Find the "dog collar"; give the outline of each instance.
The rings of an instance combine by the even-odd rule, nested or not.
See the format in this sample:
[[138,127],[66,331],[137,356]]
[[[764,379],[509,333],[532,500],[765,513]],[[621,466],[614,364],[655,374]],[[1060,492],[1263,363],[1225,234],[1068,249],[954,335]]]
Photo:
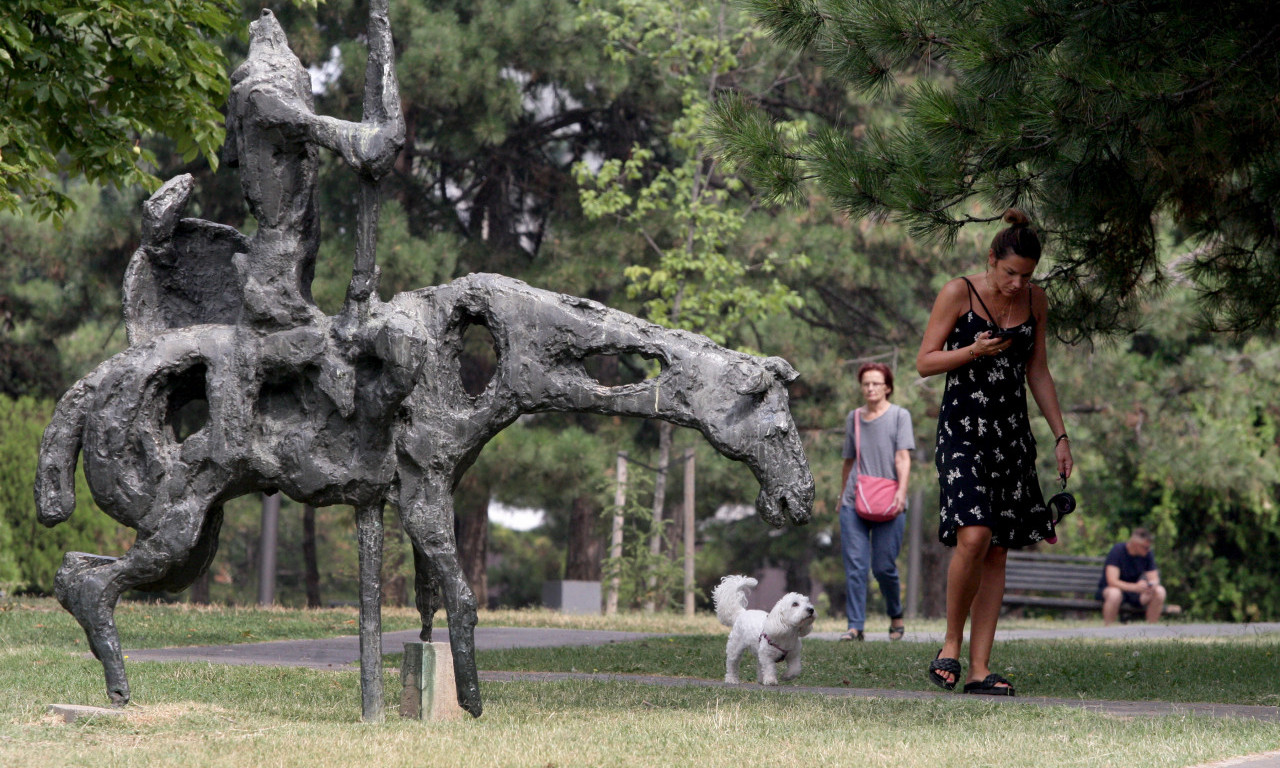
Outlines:
[[762,633],[761,638],[765,640],[767,644],[768,644],[781,652],[781,655],[777,661],[781,661],[785,660],[789,652],[788,650],[781,647],[776,644],[769,638],[767,634]]

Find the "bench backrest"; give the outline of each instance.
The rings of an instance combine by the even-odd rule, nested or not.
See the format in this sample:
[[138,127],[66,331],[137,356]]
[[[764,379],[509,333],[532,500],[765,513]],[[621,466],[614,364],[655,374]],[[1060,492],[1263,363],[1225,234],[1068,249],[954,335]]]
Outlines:
[[1092,595],[1096,593],[1098,583],[1102,575],[1105,559],[1101,557],[1018,552],[1010,551],[1007,557],[1005,590],[1016,590],[1062,592]]

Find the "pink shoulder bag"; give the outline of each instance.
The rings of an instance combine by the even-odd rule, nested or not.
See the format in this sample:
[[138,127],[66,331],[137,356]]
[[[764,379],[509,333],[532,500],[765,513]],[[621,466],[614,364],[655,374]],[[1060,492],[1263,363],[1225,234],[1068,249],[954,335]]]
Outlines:
[[858,457],[855,466],[855,510],[858,516],[869,522],[886,522],[894,519],[898,514],[894,510],[894,500],[898,487],[896,480],[863,474],[861,468],[863,457],[860,444],[861,407],[855,411],[855,449]]

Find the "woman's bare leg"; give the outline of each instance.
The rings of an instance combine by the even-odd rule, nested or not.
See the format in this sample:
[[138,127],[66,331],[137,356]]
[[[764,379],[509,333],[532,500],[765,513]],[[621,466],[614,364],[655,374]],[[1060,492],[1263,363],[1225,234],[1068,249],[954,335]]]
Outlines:
[[999,546],[990,546],[983,561],[981,582],[971,604],[970,663],[968,681],[980,681],[990,674],[989,663],[1004,592],[1007,549]]
[[948,658],[958,658],[963,641],[965,625],[969,617],[970,607],[981,585],[991,537],[991,530],[983,526],[964,526],[958,530],[957,545],[953,552],[948,569],[947,600],[947,626],[941,656]]

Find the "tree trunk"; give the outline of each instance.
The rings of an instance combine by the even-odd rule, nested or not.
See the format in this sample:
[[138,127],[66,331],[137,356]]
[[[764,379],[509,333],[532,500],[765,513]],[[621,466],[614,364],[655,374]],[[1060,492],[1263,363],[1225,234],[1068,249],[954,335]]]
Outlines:
[[[659,454],[654,489],[653,512],[653,527],[650,537],[650,553],[655,562],[662,551],[664,504],[667,474],[670,461],[671,444],[674,426],[668,422],[662,421],[659,425]],[[650,575],[646,581],[648,594],[643,605],[643,610],[651,613],[656,610],[657,592],[660,587],[656,575]]]
[[816,545],[812,535],[806,535],[804,546],[800,553],[798,558],[786,562],[786,589],[791,592],[795,592],[808,596],[812,596],[813,586],[813,580],[811,576],[811,565],[817,554]]
[[[920,559],[921,575],[920,615],[927,618],[946,617],[946,596],[948,569],[953,550],[938,542],[938,527],[939,519],[937,510],[932,505],[928,508],[922,507],[920,538],[922,543]],[[934,463],[934,451],[926,446],[919,454],[919,464],[922,469],[932,470]]]
[[695,479],[696,471],[695,458],[696,454],[694,448],[687,448],[684,455],[684,478],[682,535],[684,567],[684,587],[685,593],[684,610],[685,616],[694,616],[696,599],[695,594],[695,502],[696,484]]
[[605,610],[605,615],[613,615],[617,613],[620,584],[620,576],[617,568],[621,560],[623,543],[624,511],[626,504],[626,493],[628,478],[628,453],[620,450],[617,455],[616,468],[616,483],[614,504],[611,525],[609,556],[613,569],[607,592]]
[[480,607],[488,606],[487,573],[488,509],[490,495],[489,486],[482,484],[477,473],[469,473],[463,477],[454,494],[455,530],[459,559],[466,579]]
[[316,509],[310,505],[304,505],[302,522],[303,526],[302,549],[304,568],[304,582],[306,597],[306,604],[308,608],[321,608],[320,583],[317,556],[316,529],[315,521]]
[[568,541],[566,556],[565,580],[600,581],[602,574],[603,540],[598,532],[600,512],[592,496],[583,494],[573,500],[569,524]]
[[407,541],[407,536],[402,526],[393,526],[385,533],[386,547],[383,570],[383,588],[384,604],[400,607],[409,605],[409,554],[412,550]]
[[190,594],[191,603],[198,605],[206,605],[210,604],[210,591],[211,575],[210,571],[206,570],[193,583],[191,587]]
[[926,524],[922,554],[922,576],[921,615],[930,618],[944,617],[946,613],[946,597],[947,573],[952,551],[937,540],[936,527],[929,529]]

